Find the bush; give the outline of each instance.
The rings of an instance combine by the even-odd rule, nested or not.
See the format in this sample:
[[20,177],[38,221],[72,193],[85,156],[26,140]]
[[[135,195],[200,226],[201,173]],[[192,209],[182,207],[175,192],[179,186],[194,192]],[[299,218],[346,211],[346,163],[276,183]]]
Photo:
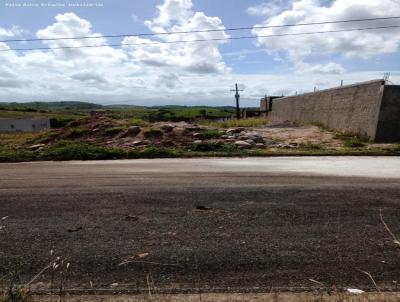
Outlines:
[[121,158],[126,157],[126,153],[123,149],[103,147],[80,142],[66,141],[61,141],[56,144],[52,146],[48,149],[42,154],[43,158],[50,160],[99,160]]
[[160,147],[149,146],[142,150],[132,150],[128,152],[128,157],[131,158],[170,158],[179,157],[181,156],[181,152],[175,149],[170,148]]
[[322,148],[323,147],[319,144],[311,143],[305,143],[307,144],[302,144],[301,147],[302,148],[306,150],[321,150]]
[[202,130],[198,138],[202,140],[217,138],[219,138],[221,135],[219,131],[217,130]]
[[358,138],[352,138],[344,140],[344,145],[345,147],[354,148],[362,147],[366,146],[366,144]]
[[65,126],[71,122],[75,120],[72,118],[57,117],[55,118],[50,118],[50,127],[53,128],[61,128]]
[[188,148],[190,151],[199,152],[233,152],[238,151],[238,147],[232,144],[225,144],[221,142],[202,142],[200,143],[194,143],[189,145]]
[[112,136],[120,133],[126,129],[125,127],[111,127],[113,128],[109,128],[105,129],[104,134],[107,136]]
[[6,293],[2,299],[0,296],[0,302],[29,302],[33,301],[33,299],[32,295],[29,291],[29,290],[23,287],[11,287]]
[[35,152],[26,150],[0,150],[0,162],[14,162],[31,161],[35,159]]
[[142,119],[138,118],[133,118],[130,122],[131,125],[134,126],[144,127],[148,127],[150,124]]
[[78,138],[84,135],[85,131],[84,129],[77,127],[78,128],[74,128],[68,129],[70,130],[66,133],[65,137],[68,138]]

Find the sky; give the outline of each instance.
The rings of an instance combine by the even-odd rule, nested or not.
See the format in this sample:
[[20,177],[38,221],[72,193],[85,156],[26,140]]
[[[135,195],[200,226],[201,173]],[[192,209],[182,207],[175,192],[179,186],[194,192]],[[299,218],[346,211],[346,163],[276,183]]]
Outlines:
[[[242,106],[257,106],[264,95],[289,95],[338,86],[342,80],[346,84],[382,78],[385,71],[390,73],[390,82],[400,85],[400,28],[274,37],[258,37],[273,35],[400,25],[400,19],[324,24],[308,26],[261,28],[256,27],[373,18],[400,17],[400,0],[163,0],[0,0],[0,41],[16,39],[81,37],[193,31],[185,34],[67,40],[49,40],[30,42],[0,42],[0,98],[0,102],[55,101],[84,101],[105,104],[166,105],[205,105],[218,106],[234,104],[234,95],[231,90],[236,82],[242,90]],[[176,40],[219,39],[194,43],[164,43]],[[53,48],[45,50],[18,51],[14,48]],[[64,49],[54,48],[84,46],[88,45],[102,47]],[[253,39],[227,40],[240,36],[257,36]],[[225,29],[245,27],[249,30],[231,31]],[[200,30],[221,30],[212,32],[192,33]],[[121,47],[110,47],[115,44],[127,44]]]

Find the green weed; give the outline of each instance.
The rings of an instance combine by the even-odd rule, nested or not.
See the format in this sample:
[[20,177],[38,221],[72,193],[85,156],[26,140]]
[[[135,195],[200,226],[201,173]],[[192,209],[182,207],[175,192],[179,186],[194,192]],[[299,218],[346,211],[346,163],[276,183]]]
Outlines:
[[60,141],[43,152],[41,156],[45,159],[50,160],[101,160],[123,158],[127,156],[125,151],[123,149],[98,146],[80,142],[68,141]]
[[105,129],[104,134],[107,136],[111,136],[116,135],[122,132],[127,128],[124,127],[111,127],[113,128],[109,128]]
[[217,138],[218,138],[222,135],[221,134],[219,130],[209,129],[211,130],[202,130],[198,133],[200,134],[198,138],[202,140]]

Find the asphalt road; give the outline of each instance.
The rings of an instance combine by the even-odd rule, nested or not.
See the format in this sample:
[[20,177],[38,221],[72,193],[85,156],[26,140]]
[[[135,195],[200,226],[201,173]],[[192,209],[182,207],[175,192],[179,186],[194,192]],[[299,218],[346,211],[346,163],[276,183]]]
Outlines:
[[[400,235],[400,158],[390,157],[311,157],[297,158],[215,159],[132,160],[122,161],[21,163],[0,165],[0,220],[0,244],[0,276],[16,271],[21,282],[29,280],[45,267],[52,257],[60,256],[71,264],[69,269],[47,270],[33,282],[34,288],[47,288],[53,278],[53,287],[64,279],[63,284],[69,289],[92,289],[135,290],[145,288],[203,291],[268,290],[272,288],[307,288],[319,286],[313,279],[328,286],[372,287],[371,279],[362,271],[369,272],[381,288],[395,287],[400,280],[400,252],[381,222],[379,214],[380,208],[386,222],[394,233]],[[4,287],[7,278],[0,281]]]

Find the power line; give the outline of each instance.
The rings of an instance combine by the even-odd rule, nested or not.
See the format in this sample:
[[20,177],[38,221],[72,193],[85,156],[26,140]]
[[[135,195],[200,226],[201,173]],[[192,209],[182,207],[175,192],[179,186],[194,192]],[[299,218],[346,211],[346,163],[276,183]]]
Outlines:
[[180,34],[203,33],[217,32],[232,31],[236,31],[256,29],[282,28],[291,27],[303,26],[322,25],[327,24],[348,23],[353,22],[374,21],[400,19],[400,16],[396,16],[392,17],[370,18],[332,21],[319,22],[305,23],[292,24],[276,25],[262,26],[242,27],[219,29],[200,30],[188,31],[161,32],[155,33],[124,34],[112,35],[83,36],[79,37],[70,37],[48,38],[17,39],[0,40],[1,43],[22,42],[49,41],[66,40],[98,39],[101,38],[113,38],[132,37],[155,36],[169,35]]
[[309,35],[320,34],[333,33],[348,32],[357,31],[374,30],[381,29],[400,28],[400,25],[393,25],[391,26],[372,27],[349,29],[340,30],[320,31],[314,32],[292,33],[281,34],[265,35],[261,35],[245,36],[222,38],[202,39],[188,40],[166,41],[161,41],[138,43],[126,43],[103,45],[92,45],[72,46],[50,47],[21,48],[14,48],[4,49],[0,50],[0,52],[15,51],[22,51],[45,50],[72,49],[89,48],[114,47],[130,46],[153,45],[165,44],[188,43],[204,42],[219,41],[238,40],[247,39],[264,38],[277,37],[294,36]]

